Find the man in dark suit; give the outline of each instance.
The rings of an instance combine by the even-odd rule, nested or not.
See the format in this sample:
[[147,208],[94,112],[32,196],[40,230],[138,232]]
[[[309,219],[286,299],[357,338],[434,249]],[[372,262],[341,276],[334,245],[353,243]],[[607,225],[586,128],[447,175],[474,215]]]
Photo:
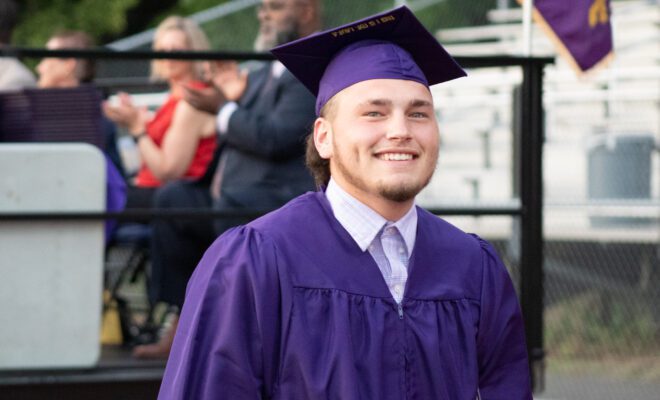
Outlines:
[[[217,115],[219,155],[214,171],[199,182],[177,182],[166,185],[157,192],[154,203],[157,208],[213,208],[220,211],[247,210],[269,210],[279,207],[294,197],[314,188],[313,179],[304,164],[305,138],[310,133],[315,116],[315,98],[280,62],[271,62],[249,73],[240,70],[237,64],[232,62],[213,63],[213,87],[205,89],[186,88],[185,99],[196,108]],[[151,302],[163,302],[174,306],[173,324],[165,330],[158,343],[136,346],[134,356],[144,358],[167,357],[178,320],[176,309],[182,305],[187,281],[204,252],[216,237],[230,227],[249,222],[244,218],[223,218],[214,220],[158,220],[153,223],[152,256],[152,273],[149,290]],[[273,47],[310,34],[320,29],[319,0],[263,0],[258,10],[260,29],[255,44],[256,51],[264,51]]]

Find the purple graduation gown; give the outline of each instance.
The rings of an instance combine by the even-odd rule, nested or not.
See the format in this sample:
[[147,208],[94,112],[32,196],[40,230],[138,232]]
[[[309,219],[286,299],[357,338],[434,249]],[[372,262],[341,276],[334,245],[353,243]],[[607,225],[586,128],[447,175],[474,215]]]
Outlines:
[[334,217],[323,192],[302,195],[280,209],[246,225],[226,232],[208,249],[192,277],[158,399],[336,399],[347,400],[420,399],[475,400],[479,394],[483,400],[531,400],[528,365],[521,313],[509,275],[489,243],[467,234],[418,207],[417,239],[409,266],[409,276],[400,309],[396,304],[372,256],[362,251]]

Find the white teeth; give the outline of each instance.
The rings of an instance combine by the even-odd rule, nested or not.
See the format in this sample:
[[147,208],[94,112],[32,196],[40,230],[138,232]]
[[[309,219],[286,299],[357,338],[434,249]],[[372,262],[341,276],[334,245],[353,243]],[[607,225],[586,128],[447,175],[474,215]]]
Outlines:
[[401,161],[410,160],[414,159],[412,154],[400,153],[386,153],[380,155],[380,158],[387,161]]

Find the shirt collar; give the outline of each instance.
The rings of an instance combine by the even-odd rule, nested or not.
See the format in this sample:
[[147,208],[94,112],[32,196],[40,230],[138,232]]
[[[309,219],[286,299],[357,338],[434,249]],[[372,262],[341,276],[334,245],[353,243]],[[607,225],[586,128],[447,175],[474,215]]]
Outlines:
[[278,79],[280,78],[286,69],[286,67],[279,61],[275,61],[272,63],[271,70],[271,74],[273,78]]
[[392,225],[398,229],[404,240],[408,251],[408,255],[412,254],[413,249],[416,237],[417,219],[416,207],[413,205],[410,209],[402,218],[395,222],[389,221],[384,218],[378,213],[349,194],[342,188],[331,178],[326,189],[325,194],[329,202],[335,217],[338,221],[356,242],[362,251],[366,251],[385,224]]

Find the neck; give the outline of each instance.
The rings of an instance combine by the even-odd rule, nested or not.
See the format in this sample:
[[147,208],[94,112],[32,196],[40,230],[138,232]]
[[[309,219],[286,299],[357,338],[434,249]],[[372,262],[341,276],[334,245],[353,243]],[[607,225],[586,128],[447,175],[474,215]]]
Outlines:
[[170,80],[169,84],[171,93],[174,97],[181,98],[183,97],[184,93],[184,89],[183,89],[186,83],[190,82],[191,79],[179,79],[177,80]]
[[358,197],[359,200],[372,209],[389,221],[398,221],[409,211],[414,204],[414,199],[407,200],[403,202],[396,202],[380,198],[374,199],[370,202],[364,201]]
[[389,221],[397,221],[403,217],[414,205],[414,197],[410,199],[401,202],[388,199],[378,194],[368,193],[364,191],[357,189],[350,185],[348,185],[340,179],[333,177],[336,183],[345,191],[359,201]]
[[71,78],[67,79],[63,79],[54,83],[49,84],[44,82],[38,85],[42,88],[71,88],[75,87],[80,86],[80,82],[76,79],[74,78]]

